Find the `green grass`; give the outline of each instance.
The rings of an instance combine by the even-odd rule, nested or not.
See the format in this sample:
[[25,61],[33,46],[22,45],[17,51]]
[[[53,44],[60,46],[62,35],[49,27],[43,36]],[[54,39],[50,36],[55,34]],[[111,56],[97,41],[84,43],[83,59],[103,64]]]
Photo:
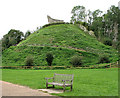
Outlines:
[[3,55],[2,59],[3,59],[2,65],[5,66],[16,66],[25,65],[25,59],[28,55],[32,55],[34,58],[34,65],[47,66],[47,63],[45,59],[46,55],[46,54],[48,51],[52,51],[54,58],[52,66],[67,66],[71,65],[70,62],[72,56],[77,55],[82,56],[83,58],[83,63],[84,65],[95,64],[98,62],[99,58],[99,56],[95,54],[86,52],[80,51],[64,48],[45,47],[33,46],[35,47],[31,46],[16,46],[18,47],[13,46],[8,49],[4,51],[3,50]]
[[[53,61],[53,66],[69,66],[71,57],[75,55],[78,55],[83,57],[83,64],[86,65],[94,65],[98,63],[101,55],[107,55],[109,58],[111,63],[112,62],[116,62],[118,59],[118,55],[116,50],[109,46],[107,46],[98,41],[97,39],[91,36],[87,33],[83,32],[81,29],[76,26],[72,24],[61,24],[57,25],[54,25],[43,28],[37,31],[32,34],[25,40],[24,40],[17,45],[18,46],[13,46],[3,51],[2,56],[2,65],[5,66],[17,66],[26,64],[24,63],[26,56],[31,55],[34,57],[34,65],[37,65],[46,66],[47,64],[45,60],[45,57],[46,53],[50,51],[54,53],[53,54],[55,58]],[[81,49],[85,50],[87,52],[79,51],[74,50],[76,49],[71,49],[70,47],[74,48]],[[54,47],[57,46],[59,47]]]
[[25,40],[18,44],[18,46],[25,45],[41,45],[52,46],[56,45],[62,47],[69,47],[69,46],[77,48],[87,50],[91,50],[89,49],[99,52],[104,52],[104,50],[112,50],[112,48],[103,44],[100,42],[95,38],[91,36],[87,33],[83,32],[80,28],[75,25],[71,24],[57,24],[59,25],[54,25],[43,28],[37,31],[32,34]]
[[99,53],[108,53],[106,52],[111,53],[116,51],[112,48],[113,47],[107,46],[105,45],[100,42],[94,37],[93,37],[87,33],[83,32],[80,28],[75,25],[71,24],[60,24],[58,25],[54,25],[43,28],[37,31],[32,34],[25,40],[18,44],[18,46],[25,45],[35,45],[52,46],[56,46],[54,45],[61,47],[72,47],[80,49],[83,49],[87,51]]
[[[46,53],[50,51],[53,53],[54,59],[52,65],[53,66],[71,66],[71,62],[70,64],[71,59],[74,55],[78,55],[82,57],[83,66],[84,65],[95,65],[99,62],[99,58],[100,58],[98,54],[87,52],[80,51],[72,49],[64,48],[48,47],[32,46],[13,46],[3,51],[2,62],[2,66],[18,66],[25,65],[25,60],[27,56],[31,55],[34,59],[34,65],[45,66],[47,66],[47,63],[45,59],[46,57]],[[112,56],[109,56],[111,62],[113,62],[117,59],[117,55],[109,54]]]
[[[2,72],[2,80],[17,84],[28,86],[35,89],[45,88],[45,77],[52,77],[54,73],[69,74],[74,74],[73,89],[73,91],[71,92],[68,91],[64,93],[60,94],[56,94],[56,95],[61,96],[118,96],[118,70],[116,69],[80,69],[62,70],[13,70],[7,69],[9,70],[3,69]],[[57,86],[54,88],[61,89],[62,89],[62,87]],[[65,89],[69,90],[69,87]]]

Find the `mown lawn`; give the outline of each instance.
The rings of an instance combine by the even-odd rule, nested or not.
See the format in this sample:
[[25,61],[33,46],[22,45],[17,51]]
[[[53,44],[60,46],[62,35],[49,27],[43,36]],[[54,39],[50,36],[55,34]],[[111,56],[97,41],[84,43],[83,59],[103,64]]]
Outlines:
[[[45,88],[45,77],[52,77],[54,73],[69,74],[74,74],[73,89],[73,91],[71,92],[67,91],[67,92],[60,94],[56,94],[59,96],[118,96],[118,72],[117,68],[115,69],[78,69],[60,70],[23,70],[3,69],[2,72],[2,80],[17,84],[28,86],[35,89]],[[62,87],[56,87],[54,88],[61,89],[62,89]],[[69,87],[65,89],[69,90]]]

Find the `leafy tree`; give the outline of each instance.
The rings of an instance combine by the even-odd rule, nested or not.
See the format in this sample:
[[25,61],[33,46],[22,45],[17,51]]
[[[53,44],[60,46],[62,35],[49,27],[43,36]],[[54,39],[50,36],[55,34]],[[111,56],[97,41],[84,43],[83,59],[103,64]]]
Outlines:
[[96,17],[96,18],[92,23],[91,28],[95,33],[95,35],[99,40],[101,36],[101,33],[103,30],[102,26],[103,27],[102,17]]
[[118,39],[119,25],[120,18],[119,17],[120,9],[118,7],[112,6],[111,6],[109,10],[108,9],[106,14],[104,14],[104,33],[103,33],[105,37],[109,37],[113,42],[114,43],[113,46],[118,46],[116,44],[118,43]]
[[21,40],[22,40],[24,36],[23,34],[24,33],[18,30],[12,29],[8,32],[8,34],[9,38],[14,37],[18,44]]
[[24,39],[26,39],[31,33],[29,30],[25,33]]
[[72,12],[71,22],[74,23],[77,21],[85,22],[86,14],[85,10],[86,10],[84,6],[76,6],[72,9],[71,14]]
[[[119,53],[118,52],[119,56],[119,65],[120,63],[120,33],[116,34],[118,35],[118,38],[117,49]],[[118,32],[120,32],[120,17],[118,19]],[[118,16],[120,16],[120,7],[118,8],[119,12],[118,10]]]
[[9,47],[10,46],[9,41],[9,39],[7,35],[4,35],[2,39],[2,45],[3,49],[1,50],[3,50]]
[[9,42],[10,46],[18,44],[17,43],[17,42],[14,37],[11,37],[9,40]]
[[91,27],[93,19],[92,12],[93,11],[88,10],[87,14],[88,12],[87,17],[88,15],[88,21],[89,31],[91,28],[89,27]]
[[105,14],[101,14],[103,13],[102,11],[98,9],[94,11],[93,12],[89,10],[87,11],[86,12],[85,7],[81,6],[76,6],[72,9],[71,14],[72,12],[71,23],[80,23],[81,25],[82,22],[86,24],[85,21],[86,23],[85,19],[87,18],[87,25],[82,24],[83,25],[89,30],[95,31],[94,32],[94,33],[96,37],[99,41],[104,42],[105,37],[106,38],[110,38],[108,39],[112,40],[112,42],[108,41],[113,44],[112,45],[112,46],[117,47],[119,46],[119,33],[117,32],[120,32],[120,10],[119,8],[114,6],[113,4],[107,11]]
[[52,62],[54,58],[52,53],[50,52],[49,51],[46,55],[46,60],[48,64],[48,66],[51,66],[52,64]]
[[23,38],[23,32],[22,32],[18,30],[12,29],[7,33],[9,34],[4,35],[2,39],[2,50],[3,50],[10,47],[10,46],[18,44]]
[[93,19],[93,22],[97,17],[101,17],[102,11],[101,12],[98,8],[97,10],[93,11],[92,15]]
[[90,19],[92,22],[90,26],[91,29],[95,32],[95,36],[99,39],[100,39],[100,33],[102,29],[102,24],[103,26],[102,21],[102,16],[101,18],[102,11],[100,11],[99,9],[94,11],[93,12],[89,11],[90,17]]

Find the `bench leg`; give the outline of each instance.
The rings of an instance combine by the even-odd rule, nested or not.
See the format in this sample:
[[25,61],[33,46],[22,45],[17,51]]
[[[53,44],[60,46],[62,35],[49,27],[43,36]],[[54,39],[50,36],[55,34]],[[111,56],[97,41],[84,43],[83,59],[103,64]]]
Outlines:
[[71,86],[71,92],[72,90],[72,84]]
[[48,83],[46,83],[46,88],[48,88]]
[[65,86],[63,86],[63,92],[65,92]]
[[53,87],[54,88],[55,88],[54,84]]

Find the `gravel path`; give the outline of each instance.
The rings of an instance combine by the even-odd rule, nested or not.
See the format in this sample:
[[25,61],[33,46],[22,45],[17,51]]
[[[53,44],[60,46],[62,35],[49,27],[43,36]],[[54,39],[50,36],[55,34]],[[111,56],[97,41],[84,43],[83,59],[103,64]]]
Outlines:
[[0,81],[2,84],[2,96],[53,96],[47,93],[43,93],[42,91],[35,90],[28,87],[18,85],[3,81]]

